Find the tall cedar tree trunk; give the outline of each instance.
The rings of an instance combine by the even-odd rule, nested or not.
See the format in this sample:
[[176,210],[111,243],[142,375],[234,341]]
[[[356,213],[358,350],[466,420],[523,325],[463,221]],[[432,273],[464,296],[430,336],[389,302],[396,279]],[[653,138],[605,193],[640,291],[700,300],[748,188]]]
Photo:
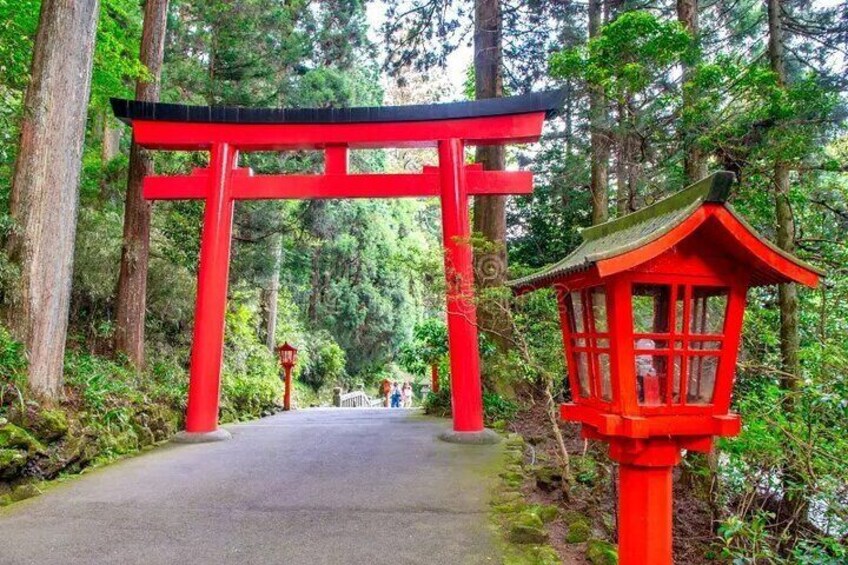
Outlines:
[[[153,163],[149,154],[134,143],[131,148],[125,208],[122,255],[117,291],[115,349],[125,353],[132,364],[140,368],[144,362],[144,346],[147,278],[148,271],[151,204],[143,198],[142,191],[143,178],[153,172]],[[146,0],[140,55],[141,62],[149,69],[151,82],[137,81],[136,100],[155,102],[159,99],[160,82],[169,0]]]
[[[695,60],[683,61],[682,75],[683,91],[683,108],[684,116],[679,134],[683,144],[684,173],[687,183],[692,184],[707,176],[706,157],[694,141],[697,134],[690,119],[686,115],[697,100],[698,94],[691,82]],[[717,448],[713,445],[705,458],[692,458],[691,465],[681,469],[681,483],[693,486],[700,483],[700,490],[707,493],[707,500],[711,516],[711,522],[715,534],[720,521],[720,505],[717,498],[718,464]],[[698,0],[677,0],[677,12],[678,20],[689,33],[692,38],[696,55],[700,58]]]
[[272,244],[271,250],[274,267],[266,286],[262,291],[262,312],[264,319],[266,347],[274,354],[276,347],[276,342],[277,306],[279,291],[280,272],[282,256],[281,236],[277,236]]
[[[684,119],[684,130],[682,134],[684,149],[684,169],[686,180],[691,184],[703,178],[707,175],[706,157],[701,149],[695,144],[696,131],[692,131],[692,127],[688,120]],[[695,43],[695,51],[700,57],[699,34],[698,0],[677,0],[677,13],[679,22],[686,28]],[[684,86],[683,97],[684,113],[688,111],[697,100],[698,93],[692,85],[687,85],[692,78],[693,70],[693,62],[683,62],[683,82]]]
[[[797,388],[800,366],[798,358],[799,340],[798,336],[797,293],[795,284],[785,284],[779,286],[779,299],[781,319],[781,350],[784,374],[783,382],[785,389],[792,390]],[[774,185],[776,208],[777,232],[777,242],[780,248],[790,253],[794,252],[794,221],[788,197],[790,183],[789,179],[790,169],[786,163],[777,161],[774,168]],[[787,83],[782,41],[781,0],[768,0],[769,39],[769,58],[772,71],[776,74],[779,86],[785,87]]]
[[102,134],[101,160],[103,165],[107,164],[120,153],[121,128],[112,123],[108,114],[104,113],[102,117],[102,125],[103,129]]
[[[602,89],[598,87],[591,86],[589,90],[590,101],[591,171],[590,189],[592,198],[592,224],[602,223],[608,220],[609,212],[608,180],[609,174],[610,142],[610,130],[608,121],[607,102]],[[600,32],[602,17],[602,0],[589,0],[588,5],[589,27],[588,31],[590,40],[598,36]]]
[[636,192],[639,176],[639,166],[636,161],[637,142],[635,131],[636,121],[629,95],[625,100],[618,103],[618,131],[616,150],[616,178],[617,182],[616,195],[616,205],[618,216],[623,216],[636,210]]
[[[778,295],[780,318],[780,346],[782,362],[781,386],[787,392],[783,406],[788,413],[794,410],[796,393],[800,388],[799,333],[798,302],[797,285],[791,284],[779,284]],[[774,166],[773,179],[777,227],[777,244],[784,252],[793,253],[795,246],[795,230],[793,214],[789,200],[790,180],[790,166],[777,158]],[[798,459],[792,456],[791,442],[787,450],[787,466],[784,470],[783,481],[789,508],[787,517],[797,524],[805,524],[808,520],[808,502],[799,485],[805,484],[804,470],[798,467]],[[785,88],[788,82],[784,58],[783,35],[781,11],[782,0],[768,0],[769,56],[771,69],[776,74],[779,87]]]
[[24,343],[29,361],[28,374],[30,387],[37,393],[54,398],[61,396],[63,379],[63,365],[70,300],[78,200],[78,188],[91,82],[93,52],[99,5],[98,1],[43,0],[31,69],[31,81],[26,92],[19,149],[10,196],[10,212],[16,226],[7,243],[8,256],[20,267],[19,287],[8,308],[8,322],[15,336]]
[[[481,288],[500,286],[506,278],[507,260],[505,241],[506,229],[505,196],[475,196],[473,207],[473,231],[485,237],[485,248],[475,250],[474,268],[477,285]],[[477,99],[503,97],[502,59],[502,21],[500,0],[475,0],[474,68],[475,72],[475,94]],[[478,322],[482,330],[488,334],[501,349],[506,348],[509,336],[508,305],[488,302],[481,304],[478,314]],[[502,146],[481,146],[476,148],[476,160],[487,170],[503,170],[505,166],[505,152]]]

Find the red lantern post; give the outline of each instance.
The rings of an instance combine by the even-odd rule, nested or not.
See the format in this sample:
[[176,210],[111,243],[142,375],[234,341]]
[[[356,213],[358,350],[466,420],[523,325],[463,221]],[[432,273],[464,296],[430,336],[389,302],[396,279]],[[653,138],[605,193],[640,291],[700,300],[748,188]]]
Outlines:
[[287,342],[277,348],[278,353],[281,365],[284,371],[285,384],[284,397],[284,410],[289,412],[291,405],[291,390],[292,386],[291,377],[291,373],[296,361],[298,350]]
[[433,393],[439,393],[439,379],[438,364],[439,363],[435,362],[431,364],[431,389]]
[[672,565],[672,468],[680,461],[682,449],[709,452],[714,436],[733,436],[740,431],[740,418],[729,409],[748,287],[793,282],[815,287],[822,273],[762,240],[726,203],[733,180],[733,173],[719,172],[656,204],[629,215],[583,231],[584,243],[564,260],[536,274],[509,283],[518,294],[545,287],[556,289],[572,400],[560,408],[562,419],[581,423],[583,437],[608,442],[612,459],[619,463],[619,553],[621,565]]

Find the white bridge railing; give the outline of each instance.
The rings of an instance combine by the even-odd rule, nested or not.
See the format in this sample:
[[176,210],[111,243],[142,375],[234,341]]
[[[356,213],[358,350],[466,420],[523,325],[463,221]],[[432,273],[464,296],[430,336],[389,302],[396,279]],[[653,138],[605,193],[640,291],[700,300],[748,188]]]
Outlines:
[[333,403],[335,407],[354,408],[366,408],[383,406],[383,399],[379,398],[373,399],[367,395],[364,391],[359,390],[346,393],[342,393],[340,388],[334,389]]

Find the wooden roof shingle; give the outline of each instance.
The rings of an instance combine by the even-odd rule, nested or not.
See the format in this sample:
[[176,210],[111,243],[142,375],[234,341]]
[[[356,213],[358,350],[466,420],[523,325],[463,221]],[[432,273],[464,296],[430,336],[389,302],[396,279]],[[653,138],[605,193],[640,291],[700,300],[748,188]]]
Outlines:
[[800,267],[818,275],[823,273],[781,250],[757,234],[727,203],[735,177],[732,172],[720,171],[705,178],[679,192],[631,214],[585,229],[582,233],[584,242],[565,258],[533,274],[505,283],[516,292],[547,286],[564,276],[591,269],[600,261],[617,257],[640,248],[664,236],[682,223],[704,204],[713,203],[722,205],[742,228],[754,236],[759,243],[766,247],[769,253],[774,253]]

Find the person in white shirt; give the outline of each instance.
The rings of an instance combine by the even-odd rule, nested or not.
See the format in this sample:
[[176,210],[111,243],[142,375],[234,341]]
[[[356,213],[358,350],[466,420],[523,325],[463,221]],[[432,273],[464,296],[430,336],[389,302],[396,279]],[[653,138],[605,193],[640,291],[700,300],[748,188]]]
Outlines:
[[413,390],[411,385],[409,382],[405,382],[403,388],[403,408],[412,408]]

